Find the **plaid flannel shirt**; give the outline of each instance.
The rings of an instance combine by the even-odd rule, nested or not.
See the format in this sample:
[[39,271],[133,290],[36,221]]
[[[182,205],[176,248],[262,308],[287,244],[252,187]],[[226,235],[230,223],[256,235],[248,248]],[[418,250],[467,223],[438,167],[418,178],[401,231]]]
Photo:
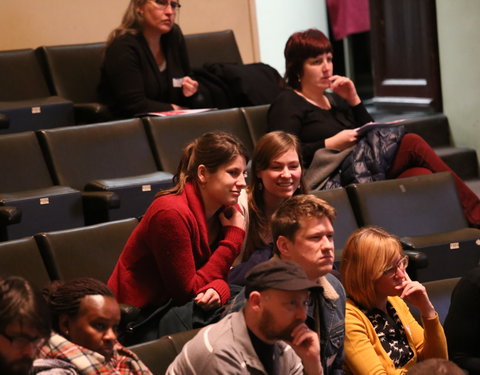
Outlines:
[[80,374],[85,375],[111,374],[124,375],[152,375],[151,371],[145,366],[135,354],[117,342],[114,349],[114,353],[111,359],[107,361],[103,355],[75,344],[58,334],[52,333],[48,341],[40,350],[37,358],[44,359],[58,359],[72,364]]

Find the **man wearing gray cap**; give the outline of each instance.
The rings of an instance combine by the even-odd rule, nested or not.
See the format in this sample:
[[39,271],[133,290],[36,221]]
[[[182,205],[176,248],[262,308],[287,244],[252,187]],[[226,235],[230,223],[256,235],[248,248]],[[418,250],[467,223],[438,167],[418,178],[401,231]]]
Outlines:
[[319,355],[320,349],[318,335],[307,327],[305,322],[309,299],[310,290],[318,288],[317,284],[309,280],[304,270],[294,262],[279,260],[273,260],[256,265],[247,275],[245,288],[246,304],[242,310],[228,315],[220,321],[204,328],[190,341],[186,344],[181,352],[167,370],[167,375],[212,374],[276,374],[280,375],[301,374],[316,375],[323,374]]

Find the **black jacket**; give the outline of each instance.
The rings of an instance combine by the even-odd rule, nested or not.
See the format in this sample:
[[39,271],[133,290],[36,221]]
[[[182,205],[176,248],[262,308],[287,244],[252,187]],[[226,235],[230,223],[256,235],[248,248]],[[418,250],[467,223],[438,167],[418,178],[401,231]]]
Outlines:
[[128,33],[117,38],[106,48],[101,74],[101,80],[99,88],[100,96],[114,114],[121,117],[130,117],[141,113],[173,110],[171,103],[189,107],[191,103],[191,98],[184,98],[181,87],[173,87],[172,79],[184,77],[191,74],[183,35],[178,25],[174,25],[171,31],[161,36],[161,42],[167,63],[167,68],[164,72],[160,71],[147,43],[142,33],[132,34]]
[[373,129],[367,132],[357,143],[353,150],[343,161],[341,165],[334,174],[330,176],[325,188],[335,188],[347,185],[353,183],[362,183],[385,180],[387,172],[394,158],[400,142],[405,132],[404,126],[394,126],[387,128]]

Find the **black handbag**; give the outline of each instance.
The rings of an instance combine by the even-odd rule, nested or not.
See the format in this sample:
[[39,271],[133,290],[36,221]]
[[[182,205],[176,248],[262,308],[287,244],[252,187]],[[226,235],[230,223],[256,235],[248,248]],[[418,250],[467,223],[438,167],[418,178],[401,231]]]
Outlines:
[[124,328],[119,332],[118,339],[120,343],[125,346],[131,346],[136,344],[153,340],[159,338],[159,322],[164,315],[172,308],[172,298],[169,301],[160,307],[143,309],[139,314],[138,318],[125,324]]

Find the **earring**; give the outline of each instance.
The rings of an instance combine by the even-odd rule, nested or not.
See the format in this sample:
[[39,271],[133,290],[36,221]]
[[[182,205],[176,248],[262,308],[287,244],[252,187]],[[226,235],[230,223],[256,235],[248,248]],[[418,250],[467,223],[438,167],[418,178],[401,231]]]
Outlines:
[[259,181],[258,184],[258,190],[261,191],[263,190],[263,185],[261,181]]

